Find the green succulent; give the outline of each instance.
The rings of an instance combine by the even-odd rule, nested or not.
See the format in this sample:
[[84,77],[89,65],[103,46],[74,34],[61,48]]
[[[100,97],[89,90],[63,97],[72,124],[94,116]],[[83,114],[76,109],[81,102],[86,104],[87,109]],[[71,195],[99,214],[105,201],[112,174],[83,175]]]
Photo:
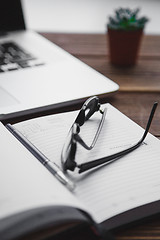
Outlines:
[[148,21],[148,18],[144,17],[138,17],[138,12],[139,14],[140,9],[138,8],[134,10],[132,10],[128,8],[120,8],[116,10],[115,11],[115,15],[116,16],[112,17],[110,15],[108,25],[107,23],[108,28],[118,30],[133,31],[131,30],[143,29],[145,25]]

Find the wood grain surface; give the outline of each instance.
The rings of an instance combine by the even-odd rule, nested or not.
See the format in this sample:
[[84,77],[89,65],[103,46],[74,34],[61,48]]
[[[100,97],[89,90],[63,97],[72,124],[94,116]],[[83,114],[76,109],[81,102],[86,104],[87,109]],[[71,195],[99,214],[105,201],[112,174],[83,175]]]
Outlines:
[[120,91],[133,91],[160,92],[160,36],[158,35],[153,36],[149,35],[149,36],[144,35],[141,43],[138,61],[136,65],[131,67],[118,67],[111,64],[109,60],[108,41],[107,34],[61,34],[43,33],[44,36],[83,61],[95,69],[116,82],[120,85]]

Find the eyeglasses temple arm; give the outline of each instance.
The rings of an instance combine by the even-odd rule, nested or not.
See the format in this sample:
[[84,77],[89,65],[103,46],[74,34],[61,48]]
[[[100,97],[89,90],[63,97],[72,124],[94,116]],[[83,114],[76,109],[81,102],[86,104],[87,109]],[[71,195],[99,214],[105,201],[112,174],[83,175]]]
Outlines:
[[148,120],[147,125],[145,129],[145,131],[140,141],[138,141],[142,143],[144,140],[149,130],[153,117],[157,107],[158,103],[156,101],[153,105],[150,115]]
[[91,161],[87,163],[82,164],[77,166],[79,169],[79,173],[81,173],[98,166],[105,163],[109,162],[125,155],[131,152],[140,146],[144,140],[148,132],[154,115],[156,108],[158,104],[159,103],[155,102],[152,108],[147,125],[144,133],[142,137],[139,142],[134,145],[133,146],[122,151],[114,154],[107,157],[102,158],[97,160]]

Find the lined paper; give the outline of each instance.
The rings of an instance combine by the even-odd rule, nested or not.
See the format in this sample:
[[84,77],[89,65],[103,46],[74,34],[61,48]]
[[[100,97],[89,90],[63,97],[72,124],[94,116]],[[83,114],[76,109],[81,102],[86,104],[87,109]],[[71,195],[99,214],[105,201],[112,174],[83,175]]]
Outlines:
[[[149,134],[146,139],[144,144],[131,153],[109,164],[104,165],[86,173],[81,174],[75,173],[69,173],[69,175],[76,183],[76,188],[73,194],[84,204],[95,220],[99,223],[118,214],[141,205],[160,199],[160,180],[159,176],[160,170],[160,143],[158,139]],[[76,157],[76,161],[80,163],[104,157],[122,150],[137,142],[141,137],[144,131],[144,130],[108,103],[102,107],[107,106],[107,113],[105,123],[95,147],[90,151],[86,150],[78,144]],[[21,132],[52,161],[56,162],[61,167],[61,152],[68,132],[78,112],[72,112],[43,117],[22,122],[14,125]],[[88,144],[92,141],[101,117],[101,113],[96,113],[91,120],[90,120],[81,127],[81,136]]]
[[0,123],[0,141],[1,139],[0,158],[0,220],[8,216],[21,212],[34,209],[43,207],[62,206],[67,206],[84,209],[82,205],[73,194],[50,173],[15,137]]

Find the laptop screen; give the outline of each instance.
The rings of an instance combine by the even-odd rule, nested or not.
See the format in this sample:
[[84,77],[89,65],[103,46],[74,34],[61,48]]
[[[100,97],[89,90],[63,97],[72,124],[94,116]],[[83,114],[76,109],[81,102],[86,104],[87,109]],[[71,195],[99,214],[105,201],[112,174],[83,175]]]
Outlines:
[[12,31],[17,30],[25,29],[25,25],[23,15],[22,9],[21,2],[20,0],[0,0],[0,32]]

